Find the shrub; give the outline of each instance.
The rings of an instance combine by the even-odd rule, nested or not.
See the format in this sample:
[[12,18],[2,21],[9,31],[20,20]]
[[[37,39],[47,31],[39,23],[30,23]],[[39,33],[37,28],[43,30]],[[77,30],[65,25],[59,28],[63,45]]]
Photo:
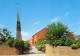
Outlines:
[[7,45],[14,46],[24,46],[24,41],[22,40],[12,39],[8,39],[7,41],[3,43],[3,45]]
[[14,41],[14,39],[11,39],[7,40],[7,41],[2,44],[4,45],[8,45],[12,46]]
[[26,47],[30,47],[30,43],[28,41],[24,41],[24,46]]
[[54,46],[69,46],[73,44],[74,39],[69,37],[63,37],[61,38],[57,39],[59,40],[54,40],[51,42],[50,40],[50,44]]
[[70,46],[74,49],[76,49],[80,47],[78,44],[73,44]]
[[80,40],[75,40],[71,46],[71,47],[75,49],[80,47]]
[[74,38],[70,37],[67,37],[65,36],[61,38],[61,42],[62,40],[63,42],[62,46],[71,46],[69,45],[73,44]]
[[24,41],[23,40],[19,40],[15,39],[12,45],[13,46],[24,46]]
[[35,43],[35,47],[40,51],[46,52],[45,51],[45,44],[48,44],[48,40],[47,42],[46,38],[41,38],[36,42]]
[[30,49],[29,47],[31,46],[29,42],[28,41],[24,41],[24,44],[23,51],[28,53]]
[[60,46],[64,43],[60,40],[55,40],[49,43],[54,46],[58,46],[59,45]]

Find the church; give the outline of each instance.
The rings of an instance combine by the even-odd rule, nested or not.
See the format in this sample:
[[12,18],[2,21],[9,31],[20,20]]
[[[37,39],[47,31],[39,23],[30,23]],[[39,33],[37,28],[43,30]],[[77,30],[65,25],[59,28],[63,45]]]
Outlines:
[[33,45],[34,47],[36,40],[37,42],[40,38],[44,38],[45,36],[45,31],[48,29],[46,28],[43,29],[37,33],[35,34],[28,40],[32,47]]
[[18,9],[17,12],[18,10],[17,15],[17,29],[16,33],[17,31],[16,37],[16,39],[21,40],[22,40],[21,31],[21,27],[19,15],[19,7]]
[[[43,29],[37,33],[32,36],[28,41],[31,45],[32,46],[34,46],[36,41],[37,41],[41,38],[44,38],[45,36],[45,31],[48,29],[46,28]],[[19,9],[18,7],[17,18],[17,30],[16,39],[21,40],[22,40],[21,31],[21,27],[19,15]]]

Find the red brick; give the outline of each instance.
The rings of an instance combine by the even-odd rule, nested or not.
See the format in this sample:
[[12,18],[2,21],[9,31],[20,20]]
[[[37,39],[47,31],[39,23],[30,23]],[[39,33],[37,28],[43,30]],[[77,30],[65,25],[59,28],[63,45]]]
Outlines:
[[41,38],[44,38],[45,36],[45,32],[47,29],[48,28],[44,28],[44,29],[40,31],[34,35],[32,37],[29,41],[29,43],[33,46],[34,46],[36,41],[37,41]]

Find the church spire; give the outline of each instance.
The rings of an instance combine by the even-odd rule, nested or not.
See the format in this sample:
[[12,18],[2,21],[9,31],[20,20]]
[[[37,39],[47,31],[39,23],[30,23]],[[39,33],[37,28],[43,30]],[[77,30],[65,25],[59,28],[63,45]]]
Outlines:
[[19,3],[17,3],[17,21],[20,21],[19,14]]
[[[18,10],[17,13],[17,30],[16,39],[22,40],[20,39],[22,39],[21,32],[21,27],[19,15],[19,7],[16,9]],[[18,6],[20,5],[18,4],[17,4]]]
[[16,10],[18,11],[17,14],[17,21],[21,22],[20,21],[19,14],[19,8]]

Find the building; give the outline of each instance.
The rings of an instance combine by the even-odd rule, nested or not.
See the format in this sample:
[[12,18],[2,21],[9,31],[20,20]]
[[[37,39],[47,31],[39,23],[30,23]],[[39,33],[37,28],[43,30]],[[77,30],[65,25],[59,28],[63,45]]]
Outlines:
[[31,45],[34,46],[36,41],[37,41],[41,38],[44,38],[45,36],[45,31],[48,29],[46,28],[43,29],[34,35],[28,40]]
[[21,27],[19,15],[19,9],[18,7],[17,19],[17,30],[16,39],[21,40],[22,40],[21,31]]

